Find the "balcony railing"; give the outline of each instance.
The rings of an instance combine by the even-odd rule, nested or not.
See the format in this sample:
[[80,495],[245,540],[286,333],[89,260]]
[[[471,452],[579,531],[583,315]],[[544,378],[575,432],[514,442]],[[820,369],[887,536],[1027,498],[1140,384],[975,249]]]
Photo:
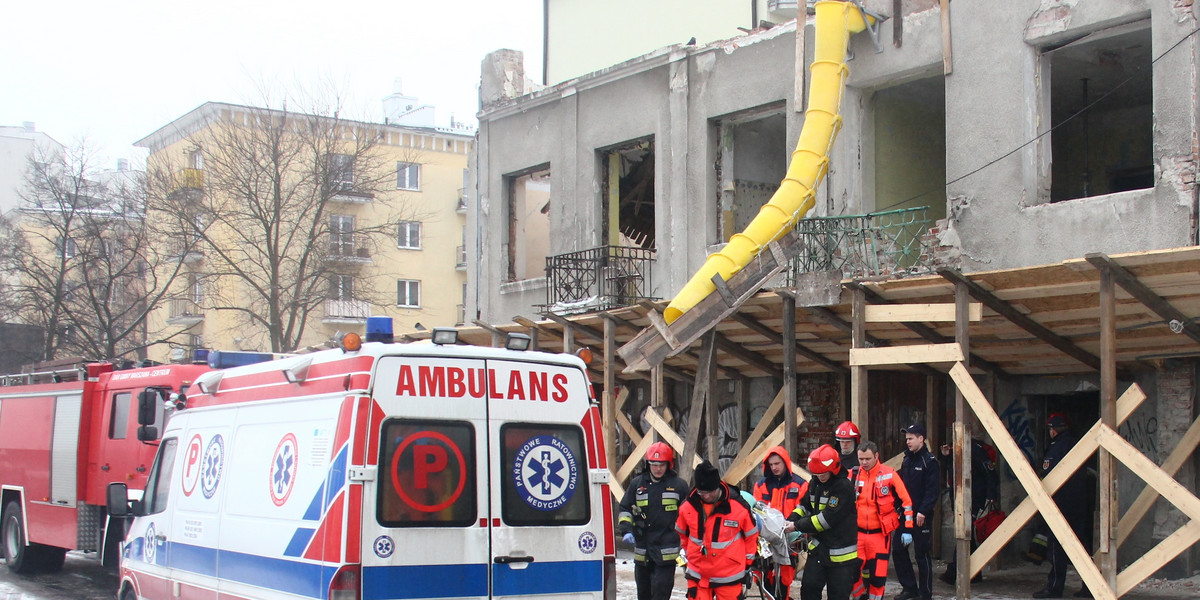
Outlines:
[[456,212],[459,214],[466,214],[466,205],[465,188],[458,188],[457,193]]
[[354,322],[365,321],[370,315],[370,306],[367,302],[359,300],[327,299],[325,305],[325,310],[324,321],[329,322]]
[[656,252],[651,249],[616,246],[603,246],[586,250],[547,257],[547,303],[543,310],[559,314],[574,314],[632,305],[642,299],[656,299],[648,295],[652,292],[651,267]]
[[456,270],[462,271],[466,269],[467,263],[467,259],[466,255],[465,246],[458,246],[456,249]]
[[359,191],[355,190],[353,181],[335,181],[330,183],[332,190],[330,200],[334,202],[353,204],[361,204],[373,202],[374,197],[374,193]]
[[465,304],[457,304],[456,307],[456,319],[455,326],[461,326],[465,324]]
[[168,323],[177,324],[198,322],[204,319],[204,313],[202,308],[194,300],[187,298],[174,298],[169,301],[168,310]]
[[204,188],[204,171],[200,169],[187,168],[179,170],[172,174],[170,185],[170,192],[174,193],[183,190],[199,190]]
[[933,271],[929,241],[925,235],[930,223],[926,214],[928,206],[861,215],[801,219],[795,227],[804,239],[806,251],[795,257],[789,273],[789,284],[795,284],[796,274],[823,271],[841,271],[843,278],[886,277],[929,273]]

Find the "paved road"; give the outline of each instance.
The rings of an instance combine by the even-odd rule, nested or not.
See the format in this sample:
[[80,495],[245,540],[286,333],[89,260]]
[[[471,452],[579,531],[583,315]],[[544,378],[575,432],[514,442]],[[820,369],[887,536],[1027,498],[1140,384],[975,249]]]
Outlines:
[[66,563],[61,572],[50,574],[39,574],[26,576],[13,574],[5,565],[0,567],[0,600],[115,600],[117,585],[117,577],[115,572],[102,568],[92,554],[86,556],[81,553],[71,552],[67,554]]

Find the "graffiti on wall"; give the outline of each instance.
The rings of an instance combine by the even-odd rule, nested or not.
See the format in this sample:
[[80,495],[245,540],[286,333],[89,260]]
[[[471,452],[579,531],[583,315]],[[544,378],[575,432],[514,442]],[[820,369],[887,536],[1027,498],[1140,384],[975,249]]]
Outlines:
[[[1035,460],[1036,443],[1032,428],[1032,420],[1027,403],[1023,397],[1014,401],[999,415],[1007,430],[1028,460],[1032,462]],[[1004,471],[1009,481],[1016,480],[1016,476],[1006,462]]]
[[1141,417],[1133,415],[1117,429],[1119,434],[1127,441],[1153,460],[1158,461],[1157,437],[1158,421],[1156,416]]
[[740,440],[740,411],[738,405],[730,403],[720,407],[718,417],[718,433],[720,441],[718,459],[720,472],[726,472],[731,465],[741,447]]

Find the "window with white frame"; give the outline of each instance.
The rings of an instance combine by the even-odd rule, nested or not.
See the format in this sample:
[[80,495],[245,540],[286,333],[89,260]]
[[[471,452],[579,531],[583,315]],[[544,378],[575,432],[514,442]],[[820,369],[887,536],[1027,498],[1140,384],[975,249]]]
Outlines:
[[420,280],[397,280],[398,305],[402,307],[410,307],[415,308],[420,306]]
[[353,256],[355,253],[354,242],[354,217],[349,215],[330,215],[330,255],[335,256]]
[[404,221],[399,223],[397,241],[398,247],[404,249],[421,249],[421,223],[418,221]]
[[58,248],[61,253],[63,258],[68,259],[74,258],[78,252],[77,244],[75,240],[69,237],[64,238],[60,237],[58,240]]
[[353,186],[354,180],[354,165],[352,156],[343,154],[332,154],[328,156],[329,178],[332,188],[338,190],[349,189]]
[[416,190],[420,190],[420,165],[416,163],[404,162],[397,162],[397,189]]
[[354,299],[354,278],[350,275],[346,275],[334,274],[330,276],[329,295],[329,299],[334,300],[348,301]]

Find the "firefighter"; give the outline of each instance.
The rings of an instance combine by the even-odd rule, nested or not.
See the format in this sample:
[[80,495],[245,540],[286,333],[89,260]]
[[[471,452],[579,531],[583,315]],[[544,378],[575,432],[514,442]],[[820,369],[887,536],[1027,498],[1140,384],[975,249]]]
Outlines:
[[850,471],[858,462],[857,448],[861,440],[860,430],[853,422],[848,420],[837,426],[834,433],[835,440],[839,451],[839,459],[842,469],[838,474],[849,477]]
[[[983,441],[982,432],[978,430],[978,423],[974,423],[972,432],[971,465],[971,516],[975,518],[990,511],[999,504],[999,477],[996,465],[996,451],[992,446]],[[940,448],[942,457],[940,461],[949,481],[951,505],[953,505],[954,491],[955,487],[953,465],[953,454],[951,446],[944,444]],[[952,553],[945,572],[939,578],[947,584],[955,585],[957,572],[956,554]],[[978,543],[973,534],[969,543],[972,553],[977,547]],[[981,571],[970,580],[974,583],[982,582],[983,576]]]
[[839,452],[830,445],[825,444],[813,451],[808,457],[807,467],[814,477],[805,485],[800,503],[788,517],[795,529],[807,535],[808,558],[803,571],[801,586],[801,600],[821,600],[822,590],[826,588],[827,600],[848,600],[856,577],[857,557],[857,520],[853,485],[848,478],[840,476],[841,468]]
[[634,574],[639,600],[669,600],[673,589],[676,562],[680,551],[679,538],[674,529],[680,503],[687,496],[688,486],[673,468],[673,451],[665,442],[656,442],[647,449],[645,471],[633,479],[619,506],[618,530],[624,541],[634,546],[635,558]]
[[686,569],[687,598],[701,600],[736,600],[740,597],[757,553],[758,529],[756,519],[737,488],[722,481],[718,469],[706,460],[696,466],[693,489],[680,509],[676,525],[680,544],[685,548],[688,561]]
[[[905,436],[906,448],[902,465],[899,471],[900,477],[911,497],[914,510],[914,528],[900,528],[893,534],[892,545],[901,544],[894,560],[897,579],[904,590],[893,600],[929,600],[932,596],[933,569],[931,556],[933,511],[940,496],[940,474],[938,461],[925,445],[927,431],[922,423],[913,423],[902,430]],[[916,563],[916,576],[909,557],[903,537],[905,533],[910,534]]]
[[[1091,553],[1092,535],[1090,492],[1085,469],[1077,470],[1052,497],[1065,519],[1087,551]],[[1046,544],[1047,558],[1051,564],[1046,586],[1042,589],[1033,593],[1033,598],[1062,598],[1066,580],[1066,571],[1069,560],[1061,544],[1043,520],[1034,541]],[[1052,440],[1043,458],[1041,473],[1043,479],[1061,461],[1077,442],[1077,438],[1071,430],[1069,422],[1063,413],[1051,413],[1046,422]],[[1074,596],[1092,598],[1085,584]]]
[[[791,514],[800,503],[801,490],[805,483],[800,477],[791,472],[791,463],[789,455],[782,446],[775,446],[769,450],[763,465],[763,477],[753,487],[754,498],[778,510],[786,517]],[[780,565],[778,581],[774,569],[765,574],[766,583],[771,591],[771,595],[778,599],[786,599],[795,574],[795,566],[799,557],[791,552],[791,564]]]
[[[852,469],[851,476],[856,492],[858,539],[858,555],[861,560],[861,576],[853,588],[853,593],[856,598],[866,595],[871,600],[881,600],[884,593],[892,534],[900,525],[900,519],[897,513],[898,504],[903,513],[905,529],[911,530],[914,522],[911,499],[897,471],[879,462],[878,447],[874,442],[866,441],[860,445],[858,453],[859,466]],[[911,534],[904,533],[902,542],[907,545],[911,542]]]

